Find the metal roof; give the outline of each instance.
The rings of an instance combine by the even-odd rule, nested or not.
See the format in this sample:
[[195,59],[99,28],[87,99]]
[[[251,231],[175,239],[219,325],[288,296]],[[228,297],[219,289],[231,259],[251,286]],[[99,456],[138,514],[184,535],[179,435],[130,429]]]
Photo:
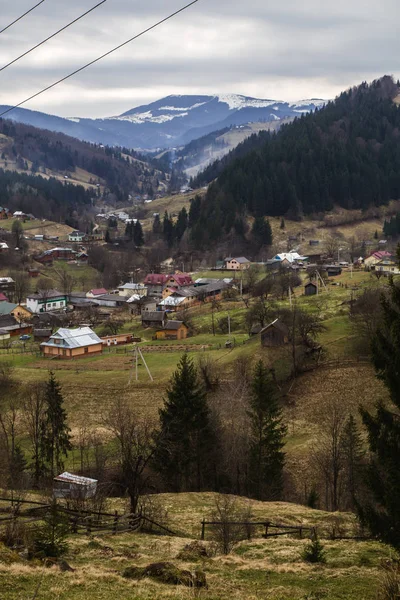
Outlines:
[[[74,329],[60,328],[56,333],[51,336],[49,341],[40,345],[45,346],[75,348],[79,348],[97,344],[102,344],[102,340],[97,335],[90,327],[82,327]],[[63,344],[55,343],[55,340],[62,340]]]
[[87,486],[92,484],[97,483],[98,480],[86,477],[75,475],[68,472],[65,472],[55,477],[54,476],[54,481],[57,481],[71,483],[77,485]]

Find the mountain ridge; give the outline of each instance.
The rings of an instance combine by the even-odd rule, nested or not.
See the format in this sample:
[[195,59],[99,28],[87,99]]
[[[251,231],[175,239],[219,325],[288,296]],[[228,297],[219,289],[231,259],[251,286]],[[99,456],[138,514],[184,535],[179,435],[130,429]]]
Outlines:
[[[170,95],[145,105],[141,105],[116,116],[100,118],[72,117],[65,118],[21,108],[16,109],[7,114],[8,119],[52,131],[57,131],[84,141],[142,149],[151,150],[158,148],[170,148],[183,145],[214,130],[218,130],[230,125],[241,125],[250,122],[269,122],[278,121],[320,108],[327,101],[318,99],[289,102],[270,99],[261,99],[235,94],[197,95],[186,95]],[[7,110],[8,106],[1,106],[0,111]]]

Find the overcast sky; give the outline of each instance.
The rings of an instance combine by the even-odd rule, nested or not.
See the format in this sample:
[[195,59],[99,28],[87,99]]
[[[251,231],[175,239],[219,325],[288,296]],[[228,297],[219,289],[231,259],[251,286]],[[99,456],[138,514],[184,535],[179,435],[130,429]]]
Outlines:
[[[196,94],[235,93],[262,98],[293,100],[308,98],[331,98],[347,87],[386,74],[400,75],[398,47],[399,0],[281,0],[201,0],[196,4],[175,18],[75,77],[28,103],[24,107],[64,116],[111,116],[170,94]],[[77,24],[19,62],[0,73],[0,104],[15,104],[132,36],[185,4],[185,0],[110,0]],[[98,0],[46,0],[37,9],[0,36],[0,64],[5,64],[96,4]],[[38,0],[17,0],[11,3],[3,0],[0,15],[0,29],[35,4]]]

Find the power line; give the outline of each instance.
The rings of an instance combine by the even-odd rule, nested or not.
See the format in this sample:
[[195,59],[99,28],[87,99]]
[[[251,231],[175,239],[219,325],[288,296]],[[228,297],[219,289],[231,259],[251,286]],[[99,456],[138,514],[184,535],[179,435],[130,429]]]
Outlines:
[[44,44],[51,39],[55,37],[62,32],[74,24],[93,11],[101,5],[108,1],[106,0],[102,0],[102,1],[63,27],[27,51],[11,61],[7,64],[0,68],[0,72],[4,70],[27,55],[32,52],[36,49]]
[[16,23],[22,19],[36,8],[46,0],[40,0],[37,4],[23,14],[8,25],[1,30],[0,29],[0,34],[2,33],[11,27]]
[[198,2],[200,0],[192,0],[191,2],[144,30],[134,36],[128,40],[119,45],[74,71],[57,81],[15,105],[0,113],[0,117],[23,105],[36,97],[53,88],[68,79],[92,65],[96,63],[128,44],[149,32],[187,9]]

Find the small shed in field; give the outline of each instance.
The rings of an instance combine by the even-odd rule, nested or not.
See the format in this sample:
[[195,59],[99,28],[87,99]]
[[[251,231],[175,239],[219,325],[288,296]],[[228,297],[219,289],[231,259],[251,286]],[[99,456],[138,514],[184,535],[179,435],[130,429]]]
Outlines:
[[315,295],[318,293],[318,289],[317,284],[313,283],[314,282],[310,282],[305,285],[305,295],[308,296]]
[[274,321],[265,327],[261,331],[261,345],[264,347],[279,346],[283,345],[289,341],[289,330],[287,326],[278,319],[275,319]]
[[55,498],[78,499],[85,499],[94,497],[97,489],[97,480],[72,474],[68,472],[64,472],[53,479],[53,494]]

